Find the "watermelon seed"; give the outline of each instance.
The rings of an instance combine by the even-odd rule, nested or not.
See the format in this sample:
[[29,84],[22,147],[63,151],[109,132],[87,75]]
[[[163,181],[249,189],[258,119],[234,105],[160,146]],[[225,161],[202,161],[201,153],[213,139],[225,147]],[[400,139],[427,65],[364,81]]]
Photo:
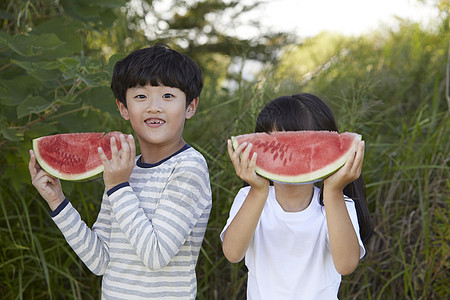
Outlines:
[[273,155],[273,160],[277,160],[276,159],[278,156],[278,152],[275,152],[274,157]]

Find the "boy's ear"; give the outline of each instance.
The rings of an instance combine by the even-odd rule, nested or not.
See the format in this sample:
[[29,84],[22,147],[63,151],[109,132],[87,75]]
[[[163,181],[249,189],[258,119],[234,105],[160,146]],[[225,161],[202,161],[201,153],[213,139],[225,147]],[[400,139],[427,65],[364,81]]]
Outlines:
[[199,97],[196,97],[191,101],[186,110],[186,119],[190,119],[195,113],[198,105],[199,99]]
[[116,102],[119,109],[119,111],[121,115],[125,120],[129,120],[128,110],[127,109],[123,103],[117,99],[116,98]]

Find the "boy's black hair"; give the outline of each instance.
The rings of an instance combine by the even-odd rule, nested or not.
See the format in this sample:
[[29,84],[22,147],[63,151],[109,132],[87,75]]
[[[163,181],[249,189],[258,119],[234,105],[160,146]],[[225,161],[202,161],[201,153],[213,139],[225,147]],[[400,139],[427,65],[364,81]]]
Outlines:
[[111,88],[115,97],[127,107],[126,98],[126,92],[128,88],[150,84],[152,86],[158,86],[163,85],[178,88],[184,92],[186,96],[186,108],[194,98],[199,97],[203,86],[202,73],[200,68],[191,58],[176,51],[165,45],[155,45],[155,46],[144,48],[133,52],[115,64],[111,84]]
[[[325,130],[338,132],[338,128],[332,112],[328,106],[320,99],[314,95],[306,93],[303,93],[290,96],[283,96],[274,99],[263,108],[258,116],[254,132],[290,131],[311,130]],[[346,186],[343,191],[344,194],[354,200],[360,229],[360,235],[364,244],[368,241],[373,232],[373,225],[366,202],[365,185],[362,174],[359,178]],[[324,206],[322,190],[321,188],[320,200],[320,204]]]

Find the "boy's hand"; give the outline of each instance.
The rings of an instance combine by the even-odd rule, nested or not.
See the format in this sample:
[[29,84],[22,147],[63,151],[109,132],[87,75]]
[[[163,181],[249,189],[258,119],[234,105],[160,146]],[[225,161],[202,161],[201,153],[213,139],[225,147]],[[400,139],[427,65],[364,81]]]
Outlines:
[[269,186],[269,181],[255,173],[255,168],[256,164],[257,154],[253,153],[251,160],[249,157],[252,148],[252,144],[247,145],[247,143],[245,142],[241,144],[234,151],[231,140],[227,140],[228,152],[231,160],[234,166],[236,173],[240,178],[246,182],[253,188],[264,188]]
[[112,158],[110,162],[101,147],[98,148],[98,152],[104,166],[104,170],[103,177],[106,189],[108,190],[121,183],[128,181],[134,166],[136,153],[135,144],[133,137],[130,133],[125,140],[125,136],[121,133],[120,138],[121,147],[122,149],[120,154],[117,147],[115,138],[111,136],[111,146]]
[[60,180],[50,175],[42,169],[36,160],[36,157],[33,150],[30,150],[30,156],[29,169],[33,186],[35,187],[40,194],[47,202],[49,206],[52,211],[56,209],[63,201],[65,197],[62,191]]
[[361,174],[362,167],[364,154],[364,141],[361,141],[355,144],[355,152],[351,154],[345,164],[336,172],[330,176],[324,179],[324,188],[331,189],[342,192],[345,186],[357,179],[358,179]]

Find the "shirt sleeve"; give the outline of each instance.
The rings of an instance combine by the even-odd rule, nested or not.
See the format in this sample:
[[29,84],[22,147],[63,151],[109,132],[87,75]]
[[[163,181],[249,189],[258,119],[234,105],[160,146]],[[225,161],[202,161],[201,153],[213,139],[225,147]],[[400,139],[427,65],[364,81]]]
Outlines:
[[195,163],[191,160],[186,161],[182,160],[174,169],[162,193],[152,218],[148,218],[144,211],[139,205],[139,199],[130,185],[126,185],[112,192],[109,196],[112,212],[122,231],[141,259],[144,265],[153,270],[165,267],[178,252],[193,230],[198,221],[211,206],[211,194],[208,171],[206,163]]
[[51,216],[53,220],[64,236],[67,242],[88,268],[96,275],[103,275],[110,260],[109,251],[109,240],[111,229],[111,224],[109,220],[110,210],[109,204],[107,200],[104,196],[99,214],[97,219],[91,230],[81,218],[77,210],[67,201],[58,213]]
[[222,231],[220,234],[220,238],[222,242],[227,229],[242,206],[250,190],[249,186],[244,188],[240,189],[236,196],[230,209],[229,218],[228,216],[227,222]]

